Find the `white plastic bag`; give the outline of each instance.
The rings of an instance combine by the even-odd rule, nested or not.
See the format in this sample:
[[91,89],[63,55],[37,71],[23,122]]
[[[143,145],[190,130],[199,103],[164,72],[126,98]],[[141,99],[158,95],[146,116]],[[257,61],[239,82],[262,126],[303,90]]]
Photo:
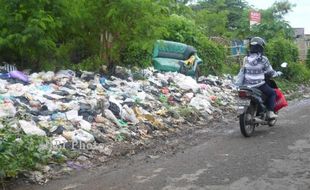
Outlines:
[[81,129],[79,129],[73,132],[72,141],[77,143],[78,142],[90,143],[95,141],[95,140],[94,136],[87,132]]
[[20,126],[24,132],[28,135],[33,135],[46,136],[46,135],[45,131],[44,131],[36,126],[34,123],[23,120],[20,120],[19,122]]
[[134,124],[140,123],[139,122],[139,121],[136,117],[136,116],[133,110],[126,105],[124,105],[122,110],[121,113],[121,118],[126,121],[128,121]]

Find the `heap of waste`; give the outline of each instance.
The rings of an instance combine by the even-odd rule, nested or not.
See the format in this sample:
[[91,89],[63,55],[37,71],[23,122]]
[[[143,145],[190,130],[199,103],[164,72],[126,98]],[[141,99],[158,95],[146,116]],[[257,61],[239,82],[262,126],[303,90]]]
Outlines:
[[111,144],[115,142],[123,141],[134,144],[138,144],[145,139],[150,138],[154,135],[164,134],[182,127],[183,123],[194,123],[199,120],[204,121],[212,119],[215,113],[221,112],[220,107],[227,109],[233,109],[235,98],[231,86],[232,82],[231,77],[227,76],[219,78],[214,76],[200,77],[198,83],[190,77],[179,73],[164,73],[156,72],[151,69],[146,69],[120,78],[114,77],[106,78],[91,72],[76,72],[69,70],[62,70],[56,73],[52,72],[41,72],[28,75],[29,83],[21,83],[17,80],[0,79],[0,118],[2,126],[9,123],[9,127],[13,127],[29,135],[38,135],[50,137],[53,145],[59,145],[76,142],[83,143],[98,143]]

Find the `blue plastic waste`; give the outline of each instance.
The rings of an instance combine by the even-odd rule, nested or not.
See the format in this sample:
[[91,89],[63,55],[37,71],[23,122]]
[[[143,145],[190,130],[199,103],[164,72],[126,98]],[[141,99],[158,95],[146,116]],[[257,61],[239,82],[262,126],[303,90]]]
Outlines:
[[106,82],[106,78],[105,77],[101,77],[99,80],[101,85],[104,85]]

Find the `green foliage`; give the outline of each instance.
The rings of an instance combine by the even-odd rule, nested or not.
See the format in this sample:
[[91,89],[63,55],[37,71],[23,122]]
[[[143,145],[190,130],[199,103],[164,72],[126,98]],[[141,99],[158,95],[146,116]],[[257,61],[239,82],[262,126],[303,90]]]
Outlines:
[[294,33],[291,27],[288,22],[284,20],[284,16],[291,11],[294,5],[286,1],[277,1],[269,8],[264,10],[260,10],[262,17],[262,21],[259,25],[255,25],[250,28],[248,16],[249,12],[254,8],[248,7],[244,4],[242,11],[242,16],[238,20],[238,26],[239,26],[238,30],[235,30],[233,34],[237,37],[245,38],[253,36],[260,36],[267,40],[269,40],[275,37],[282,37],[288,39],[292,39]]
[[281,38],[283,37],[278,37],[268,41],[266,49],[266,54],[272,64],[275,69],[280,69],[280,67],[281,63],[286,62],[288,62],[290,64],[296,63],[298,58],[298,50],[296,45],[291,41],[287,39]]
[[269,8],[265,10],[262,10],[262,18],[263,22],[261,24],[253,26],[252,31],[251,29],[251,34],[257,36],[262,36],[267,40],[271,39],[275,37],[282,37],[286,39],[293,39],[294,32],[293,31],[291,27],[288,23],[288,22],[284,20],[284,16],[289,12],[291,11],[294,6],[294,5],[286,1],[279,2],[276,2]]
[[121,65],[126,66],[131,68],[134,66],[138,66],[142,68],[144,68],[148,66],[150,66],[151,62],[150,61],[152,56],[151,52],[150,54],[147,50],[140,49],[139,45],[138,47],[130,47],[122,50],[121,55]]
[[79,70],[90,71],[99,72],[100,67],[105,64],[101,58],[97,56],[94,56],[90,57],[84,60],[80,63],[78,64],[74,64],[71,66],[73,69],[74,70]]
[[31,136],[19,133],[8,127],[0,130],[0,178],[10,177],[14,177],[23,171],[35,169],[38,164],[46,164],[51,158],[51,154],[48,148],[48,142],[46,138],[37,136]]
[[159,1],[147,0],[56,0],[52,1],[46,0],[35,1],[31,0],[25,2],[18,0],[0,0],[1,9],[0,14],[0,61],[16,62],[23,67],[31,67],[40,70],[55,70],[68,68],[97,71],[102,64],[108,65],[110,69],[117,65],[122,65],[128,67],[137,66],[144,67],[149,66],[154,42],[158,39],[162,39],[186,43],[197,48],[198,52],[204,63],[201,69],[203,74],[219,74],[223,72],[235,72],[235,67],[225,65],[227,52],[223,46],[209,40],[215,36],[243,39],[247,37],[257,35],[263,37],[271,43],[267,49],[267,54],[271,62],[278,68],[279,64],[284,61],[291,63],[297,61],[297,54],[296,49],[288,39],[292,39],[292,29],[283,18],[292,9],[293,5],[287,1],[275,2],[272,7],[262,11],[262,24],[253,27],[250,31],[248,16],[250,8],[245,0],[202,0],[197,4],[188,4],[189,0],[163,0]]
[[277,82],[277,86],[281,89],[282,92],[287,93],[289,91],[293,91],[297,90],[299,85],[293,81],[288,80],[286,79],[280,78],[275,82]]
[[43,0],[37,1],[33,0],[25,2],[17,0],[1,0],[0,3],[1,8],[0,15],[0,52],[2,60],[6,60],[10,62],[15,61],[19,64],[34,63],[33,65],[37,66],[37,64],[42,58],[51,56],[56,48],[56,43],[58,32],[62,25],[62,23],[59,18],[62,13],[62,1],[58,0],[52,2],[48,0]]
[[287,79],[297,83],[304,83],[310,80],[310,71],[306,66],[305,64],[301,63],[297,63],[293,64],[290,64],[289,66],[284,72]]
[[167,32],[163,35],[165,40],[180,42],[187,44],[194,44],[198,41],[196,37],[201,33],[195,25],[195,21],[188,19],[183,16],[181,16],[173,14],[166,21],[166,26]]
[[206,36],[220,36],[224,35],[227,30],[226,28],[227,20],[227,13],[226,11],[222,11],[218,13],[211,12],[207,10],[203,9],[205,10],[198,11],[196,14],[196,25],[203,31]]
[[176,109],[177,114],[186,120],[186,121],[194,123],[195,121],[196,123],[198,119],[199,121],[200,112],[194,107],[186,105],[182,105],[184,106],[180,106],[174,109],[174,110]]
[[121,52],[124,50],[131,50],[137,47],[144,51],[149,51],[151,50],[156,39],[159,39],[165,29],[162,22],[167,16],[158,2],[156,2],[149,0],[132,0],[110,1],[106,0],[102,1],[91,0],[90,2],[93,8],[92,12],[93,13],[93,27],[97,27],[98,34],[102,36],[101,43],[103,48],[101,52],[109,65],[119,64],[121,61]]
[[201,69],[202,74],[221,74],[223,67],[225,63],[226,50],[223,46],[211,41],[208,39],[204,37],[203,36],[195,46],[197,48],[200,57],[204,62]]
[[171,15],[167,23],[167,31],[168,31],[165,35],[164,39],[174,41],[180,42],[194,46],[197,50],[199,57],[203,60],[204,64],[202,66],[201,70],[202,74],[219,74],[221,71],[224,63],[225,57],[225,51],[224,47],[216,43],[209,40],[199,29],[192,20],[186,19],[185,17],[176,15]]
[[237,75],[240,69],[240,67],[239,63],[235,62],[232,62],[228,64],[223,64],[222,73],[225,74],[230,74],[234,76]]
[[[225,2],[227,9],[227,14],[228,12],[227,18],[228,20],[227,25],[227,29],[230,31],[235,31],[239,29],[242,29],[242,25],[241,24],[244,19],[244,16],[240,16],[240,14],[244,13],[248,6],[246,1],[240,0],[225,0]],[[245,18],[247,18],[246,16]]]
[[268,22],[262,23],[258,25],[253,26],[251,31],[251,35],[254,36],[261,36],[265,38],[267,40],[271,39],[275,37],[288,39],[292,39],[294,33],[291,27],[286,21],[278,20],[274,20],[273,22],[269,23]]
[[310,47],[307,51],[306,65],[309,70],[310,68]]

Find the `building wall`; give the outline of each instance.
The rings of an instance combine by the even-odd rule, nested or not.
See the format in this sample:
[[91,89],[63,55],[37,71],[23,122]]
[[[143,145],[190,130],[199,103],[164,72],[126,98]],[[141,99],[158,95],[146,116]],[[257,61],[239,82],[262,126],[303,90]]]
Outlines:
[[307,56],[307,51],[310,47],[310,34],[304,34],[304,29],[302,28],[296,28],[294,29],[295,35],[295,42],[297,45],[299,53],[299,59],[303,61],[306,60]]

